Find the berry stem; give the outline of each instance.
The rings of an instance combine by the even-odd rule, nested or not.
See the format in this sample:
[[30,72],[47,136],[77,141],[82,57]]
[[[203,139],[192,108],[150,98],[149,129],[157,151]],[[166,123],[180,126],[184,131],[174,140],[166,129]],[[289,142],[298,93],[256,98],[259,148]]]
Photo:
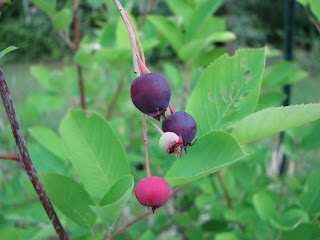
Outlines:
[[11,160],[19,161],[19,156],[17,154],[13,155],[4,155],[0,154],[0,159],[4,159]]
[[161,128],[160,128],[152,121],[150,117],[148,117],[148,119],[156,130],[161,134],[163,134],[164,133]]
[[175,112],[171,104],[172,103],[169,103],[169,107],[171,114],[174,114]]
[[146,125],[146,115],[144,114],[142,114],[143,130],[145,146],[146,156],[146,162],[147,176],[148,178],[152,177],[150,167],[149,153],[148,148],[148,138],[147,133],[148,131]]

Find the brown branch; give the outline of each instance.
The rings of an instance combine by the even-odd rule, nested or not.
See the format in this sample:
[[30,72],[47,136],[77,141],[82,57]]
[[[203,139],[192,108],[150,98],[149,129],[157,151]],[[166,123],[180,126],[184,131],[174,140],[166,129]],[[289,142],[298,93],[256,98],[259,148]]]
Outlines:
[[[79,50],[80,40],[80,29],[79,22],[78,9],[78,5],[77,0],[73,0],[72,3],[73,1],[74,20],[74,44],[74,49],[75,53]],[[84,80],[82,71],[82,67],[78,64],[76,66],[77,68],[78,80],[80,96],[81,107],[84,111],[86,109],[85,96],[84,84]]]
[[[107,240],[111,240],[119,234],[137,222],[143,219],[153,213],[150,211],[146,213],[137,218],[131,222],[127,224],[123,227],[118,230],[113,234],[108,237]],[[188,185],[191,183],[188,183],[183,185],[179,188],[173,193],[170,196],[170,198],[172,198],[177,195],[180,191]]]
[[4,159],[11,160],[19,161],[19,155],[15,154],[16,155],[4,155],[0,154],[0,159]]
[[145,22],[146,18],[153,10],[158,4],[161,1],[159,0],[153,0],[151,3],[151,4],[148,10],[143,13],[142,18],[139,24],[138,29],[141,29],[143,25]]
[[123,77],[121,77],[121,79],[118,85],[116,92],[109,108],[108,109],[106,117],[106,120],[109,121],[112,115],[117,102],[120,95],[122,89],[124,85]]
[[227,206],[231,209],[233,210],[234,209],[232,203],[232,202],[227,189],[224,182],[223,178],[220,172],[217,172],[216,174],[218,178],[220,185],[223,191],[223,194],[227,203]]
[[1,65],[0,66],[0,87],[1,95],[6,112],[10,123],[11,127],[19,152],[19,162],[26,172],[37,193],[40,200],[52,224],[58,235],[61,240],[65,240],[69,239],[67,234],[59,220],[58,216],[57,216],[50,200],[48,197],[43,185],[34,167],[27,149],[26,145],[16,113],[14,107],[11,97],[4,75]]

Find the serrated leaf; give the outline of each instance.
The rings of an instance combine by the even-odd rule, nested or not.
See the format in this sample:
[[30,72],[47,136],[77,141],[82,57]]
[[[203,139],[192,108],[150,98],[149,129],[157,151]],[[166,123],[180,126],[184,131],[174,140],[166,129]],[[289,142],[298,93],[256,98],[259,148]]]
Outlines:
[[0,59],[10,52],[15,50],[19,48],[14,46],[10,46],[0,52]]
[[29,132],[34,139],[41,145],[50,152],[65,162],[69,161],[68,160],[68,158],[65,152],[62,142],[57,133],[56,133],[52,130],[46,127],[42,126],[37,126],[35,127],[29,128]]
[[160,34],[162,34],[173,47],[175,49],[176,53],[180,48],[183,42],[183,35],[181,31],[177,25],[173,22],[166,18],[162,16],[154,15],[149,15],[147,18],[156,28]]
[[65,8],[56,13],[53,19],[53,23],[54,27],[58,30],[64,30],[68,29],[72,22],[73,18],[73,14],[72,10],[68,9],[69,8]]
[[205,136],[198,139],[194,146],[190,147],[187,154],[182,158],[176,159],[165,176],[165,178],[168,182],[170,186],[175,186],[194,181],[200,178],[215,172],[241,159],[246,155],[239,144],[232,136],[227,133],[218,131],[216,132],[211,132]]
[[71,110],[66,116],[60,126],[60,134],[65,148],[70,160],[78,172],[83,183],[89,193],[100,198],[102,198],[115,182],[124,176],[130,174],[129,163],[123,147],[113,130],[106,121],[96,114],[82,111]]
[[319,205],[320,199],[320,186],[319,182],[320,176],[320,168],[309,175],[306,182],[304,188],[299,200],[299,203],[302,208],[310,214],[310,216],[314,216],[320,213],[320,203]]
[[[187,103],[186,111],[194,117],[198,126],[198,136],[202,136],[212,130],[219,130],[225,125],[239,120],[251,113],[255,109],[259,94],[261,77],[264,69],[265,59],[265,49],[257,49],[253,50],[238,50],[235,55],[231,57],[224,55],[220,57],[206,68],[202,74],[199,81]],[[228,65],[228,72],[224,69]]]
[[299,105],[283,107],[276,107],[265,109],[250,115],[240,121],[233,126],[231,134],[242,144],[243,144],[284,131],[291,128],[297,127],[320,118],[320,104],[310,104],[306,105]]
[[90,206],[92,210],[106,222],[111,225],[117,220],[121,213],[121,212],[127,203],[131,195],[133,188],[134,183],[132,175],[129,175],[122,178],[114,184],[103,198],[99,206]]
[[93,205],[94,203],[87,192],[83,189],[81,185],[69,178],[58,174],[50,173],[41,174],[41,178],[43,181],[44,185],[49,197],[58,209],[66,216],[73,221],[79,225],[83,227],[88,228],[92,227],[96,220],[96,216],[94,212],[90,209],[89,205]]
[[286,94],[285,94],[282,92],[267,92],[269,93],[262,94],[260,95],[255,111],[259,111],[266,108],[273,107],[281,105],[286,98]]
[[51,72],[52,71],[48,68],[43,66],[31,66],[30,71],[31,75],[37,79],[40,84],[46,88],[50,88],[49,79]]

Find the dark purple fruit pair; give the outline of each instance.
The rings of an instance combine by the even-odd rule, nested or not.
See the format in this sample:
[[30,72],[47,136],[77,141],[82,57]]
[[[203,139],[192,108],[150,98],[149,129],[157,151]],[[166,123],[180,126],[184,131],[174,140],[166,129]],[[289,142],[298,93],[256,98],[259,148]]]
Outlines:
[[191,143],[194,138],[195,138],[197,131],[197,126],[196,122],[192,116],[185,112],[181,111],[180,111],[168,116],[166,120],[165,118],[162,123],[162,128],[163,132],[173,132],[177,134],[177,135],[181,135],[183,142],[183,146],[182,146],[185,150],[186,151],[187,150],[187,146],[192,146],[195,142]]
[[165,116],[165,111],[167,110],[170,100],[171,94],[171,90],[169,84],[163,75],[153,72],[155,73],[150,73],[142,75],[138,77],[132,82],[131,87],[131,98],[134,105],[142,112],[149,115],[149,116],[153,117],[159,121],[161,116]]

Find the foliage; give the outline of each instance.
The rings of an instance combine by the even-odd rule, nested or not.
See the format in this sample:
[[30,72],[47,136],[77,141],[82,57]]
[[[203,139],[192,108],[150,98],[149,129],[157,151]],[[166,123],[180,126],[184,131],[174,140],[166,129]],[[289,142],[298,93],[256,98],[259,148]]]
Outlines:
[[[285,151],[292,164],[302,157],[305,151],[311,154],[319,150],[320,106],[316,103],[279,107],[286,96],[280,91],[282,86],[302,82],[309,75],[293,62],[277,62],[264,67],[270,51],[266,48],[244,49],[228,54],[222,45],[235,39],[235,34],[227,30],[225,18],[213,15],[223,6],[224,0],[165,0],[166,5],[172,14],[169,18],[159,14],[149,14],[143,23],[143,16],[134,14],[135,7],[129,0],[125,7],[134,25],[140,27],[138,31],[148,61],[152,62],[155,52],[161,51],[157,63],[149,66],[150,70],[162,72],[167,78],[172,90],[171,102],[177,110],[185,110],[194,117],[198,125],[197,141],[182,158],[175,158],[162,152],[158,145],[159,136],[149,123],[149,151],[152,171],[166,179],[173,191],[182,184],[190,183],[155,214],[147,225],[141,220],[126,230],[126,235],[135,239],[249,239],[315,239],[320,236],[319,219],[319,168],[312,167],[302,174],[293,174],[289,172],[286,178],[280,178],[270,163],[272,156],[272,147],[277,145],[270,136],[286,130]],[[25,102],[16,109],[23,122],[23,131],[26,137],[30,155],[63,224],[74,239],[91,239],[91,229],[98,239],[105,239],[110,232],[122,228],[121,212],[128,219],[135,219],[147,211],[133,197],[134,185],[146,175],[135,164],[145,162],[140,115],[129,99],[129,86],[134,77],[132,63],[131,48],[126,29],[111,1],[84,1],[91,8],[106,7],[109,15],[82,38],[79,51],[75,54],[73,60],[84,72],[87,111],[78,110],[79,100],[77,66],[65,65],[57,69],[42,65],[32,65],[30,71],[41,91],[30,93]],[[0,175],[0,236],[6,239],[51,239],[55,234],[28,179],[15,167],[6,162],[1,164],[1,170],[9,174]],[[70,1],[61,5],[55,1],[32,0],[34,4],[53,20],[53,27],[58,31],[68,31],[71,27],[73,13]],[[7,142],[10,134],[9,130],[0,140],[1,152],[13,149]],[[117,91],[118,95],[109,122],[103,118],[112,107]],[[45,121],[38,125],[42,115],[53,121],[52,125]],[[125,234],[119,234],[116,239],[126,239]]]

